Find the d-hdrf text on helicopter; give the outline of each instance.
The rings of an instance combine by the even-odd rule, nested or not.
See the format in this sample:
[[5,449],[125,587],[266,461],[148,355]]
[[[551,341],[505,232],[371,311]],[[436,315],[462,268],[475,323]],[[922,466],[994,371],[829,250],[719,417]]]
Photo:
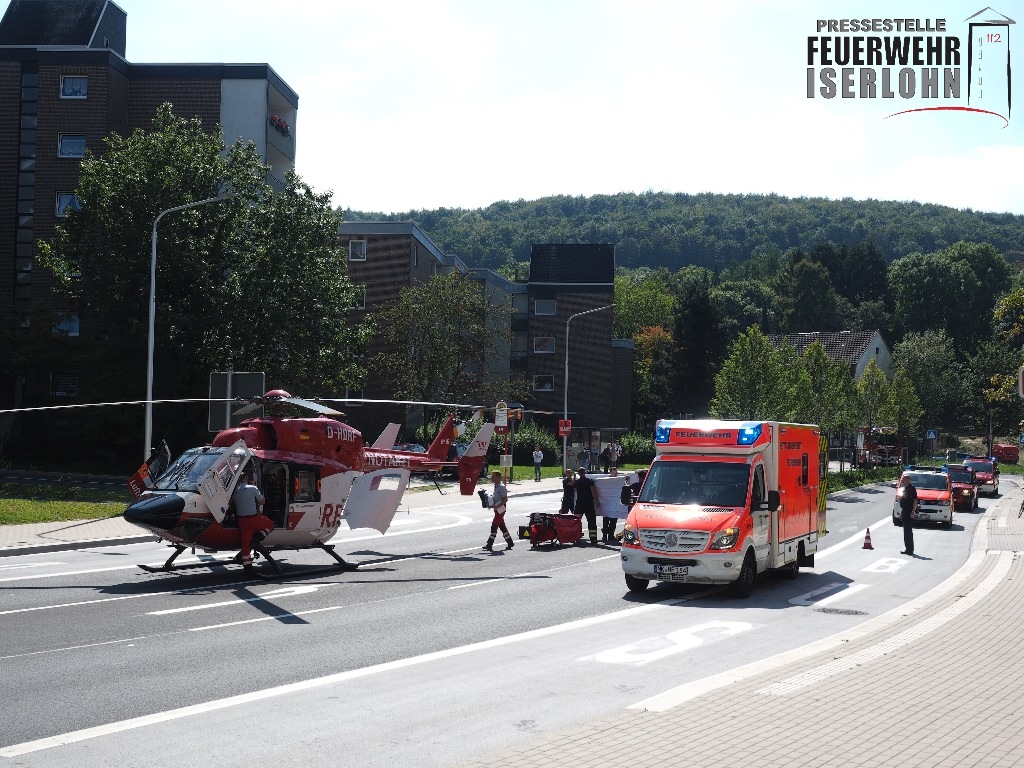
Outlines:
[[[445,466],[457,465],[461,494],[473,495],[493,432],[493,423],[484,423],[459,462],[446,461],[455,436],[454,417],[450,415],[426,454],[387,449],[381,444],[392,441],[397,432],[392,424],[372,447],[364,447],[360,432],[339,420],[341,413],[318,402],[295,398],[283,390],[272,390],[237,413],[267,405],[271,408],[269,415],[245,420],[238,426],[220,431],[209,445],[186,450],[174,463],[163,443],[128,483],[137,500],[125,510],[123,519],[158,536],[175,550],[162,567],[139,566],[154,572],[212,565],[208,564],[174,566],[174,560],[188,548],[209,553],[240,549],[240,535],[231,497],[244,471],[251,472],[265,499],[264,513],[276,527],[253,546],[277,571],[281,570],[271,553],[283,550],[322,549],[344,567],[352,567],[328,544],[344,522],[350,529],[367,528],[387,532],[413,472],[433,473]],[[289,418],[276,414],[285,403],[316,412],[314,417]]]

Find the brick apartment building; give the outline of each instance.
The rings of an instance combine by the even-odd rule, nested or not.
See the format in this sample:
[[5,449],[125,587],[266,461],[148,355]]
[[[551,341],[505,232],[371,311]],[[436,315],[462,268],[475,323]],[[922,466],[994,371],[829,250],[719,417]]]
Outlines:
[[[477,280],[493,304],[509,303],[512,309],[510,344],[499,352],[492,373],[497,377],[522,376],[531,388],[531,396],[523,403],[526,408],[548,412],[531,416],[553,434],[564,409],[565,325],[570,324],[568,409],[575,428],[573,442],[598,443],[597,430],[602,430],[601,441],[607,442],[610,431],[631,428],[633,341],[613,339],[613,311],[597,311],[569,320],[572,315],[612,305],[614,288],[614,247],[610,245],[536,245],[532,248],[530,281],[513,283],[489,270],[468,268],[458,257],[444,254],[415,224],[404,222],[345,222],[339,228],[339,244],[348,250],[349,276],[355,286],[364,286],[364,304],[354,317],[360,319],[374,307],[397,299],[400,289],[455,269]],[[352,418],[367,435],[376,434],[389,420],[415,424],[417,415],[404,409],[363,406]],[[391,397],[387,382],[376,379],[371,372],[362,396],[371,400]],[[369,358],[381,351],[380,340],[372,340],[367,354]]]
[[[294,165],[297,94],[266,64],[132,64],[126,60],[126,13],[110,0],[12,0],[0,22],[0,280],[0,359],[10,360],[12,351],[42,325],[52,324],[52,306],[52,279],[35,264],[35,242],[50,237],[63,214],[77,203],[74,194],[85,149],[101,155],[104,137],[112,133],[127,135],[136,128],[149,129],[159,104],[171,102],[178,117],[198,117],[210,132],[220,125],[228,145],[240,138],[252,142],[271,169],[272,183],[278,183]],[[0,403],[5,407],[60,402],[77,394],[79,371],[50,371],[48,375],[26,376],[21,372],[5,370],[0,378]],[[89,318],[70,316],[60,328],[70,336],[89,337]]]

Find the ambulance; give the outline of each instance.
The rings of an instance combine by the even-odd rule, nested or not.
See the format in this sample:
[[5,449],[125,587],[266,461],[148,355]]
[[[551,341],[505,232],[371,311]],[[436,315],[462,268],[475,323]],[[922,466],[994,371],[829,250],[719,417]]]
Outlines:
[[620,554],[627,589],[641,593],[653,580],[728,586],[737,597],[750,596],[758,574],[774,570],[795,579],[801,566],[813,566],[818,543],[825,534],[826,471],[828,443],[818,426],[767,421],[663,420],[656,425],[655,443],[656,455],[625,525]]

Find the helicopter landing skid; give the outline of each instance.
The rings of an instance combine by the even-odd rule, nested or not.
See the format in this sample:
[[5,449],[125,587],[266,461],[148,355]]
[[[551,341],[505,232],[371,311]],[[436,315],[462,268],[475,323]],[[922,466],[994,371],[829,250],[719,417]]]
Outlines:
[[[209,560],[193,563],[175,565],[174,560],[189,547],[174,545],[174,551],[162,566],[153,566],[145,564],[138,564],[141,569],[150,573],[165,573],[179,571],[202,569],[210,569],[232,565],[243,565],[240,552],[230,559],[224,560]],[[271,565],[275,573],[281,575],[283,571],[279,563],[262,547],[253,547],[254,554],[261,556]]]
[[339,566],[344,570],[356,570],[359,566],[348,562],[335,552],[335,545],[323,544],[322,543],[314,546],[323,550],[338,562]]

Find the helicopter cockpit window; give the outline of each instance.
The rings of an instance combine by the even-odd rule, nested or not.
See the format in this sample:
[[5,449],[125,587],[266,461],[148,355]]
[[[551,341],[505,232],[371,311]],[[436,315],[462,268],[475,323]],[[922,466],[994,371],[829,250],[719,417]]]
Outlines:
[[180,490],[197,491],[199,480],[222,458],[226,448],[194,448],[184,452],[153,485],[156,490]]
[[314,469],[304,469],[295,469],[293,476],[293,497],[295,502],[300,502],[319,501],[319,484],[318,472]]

